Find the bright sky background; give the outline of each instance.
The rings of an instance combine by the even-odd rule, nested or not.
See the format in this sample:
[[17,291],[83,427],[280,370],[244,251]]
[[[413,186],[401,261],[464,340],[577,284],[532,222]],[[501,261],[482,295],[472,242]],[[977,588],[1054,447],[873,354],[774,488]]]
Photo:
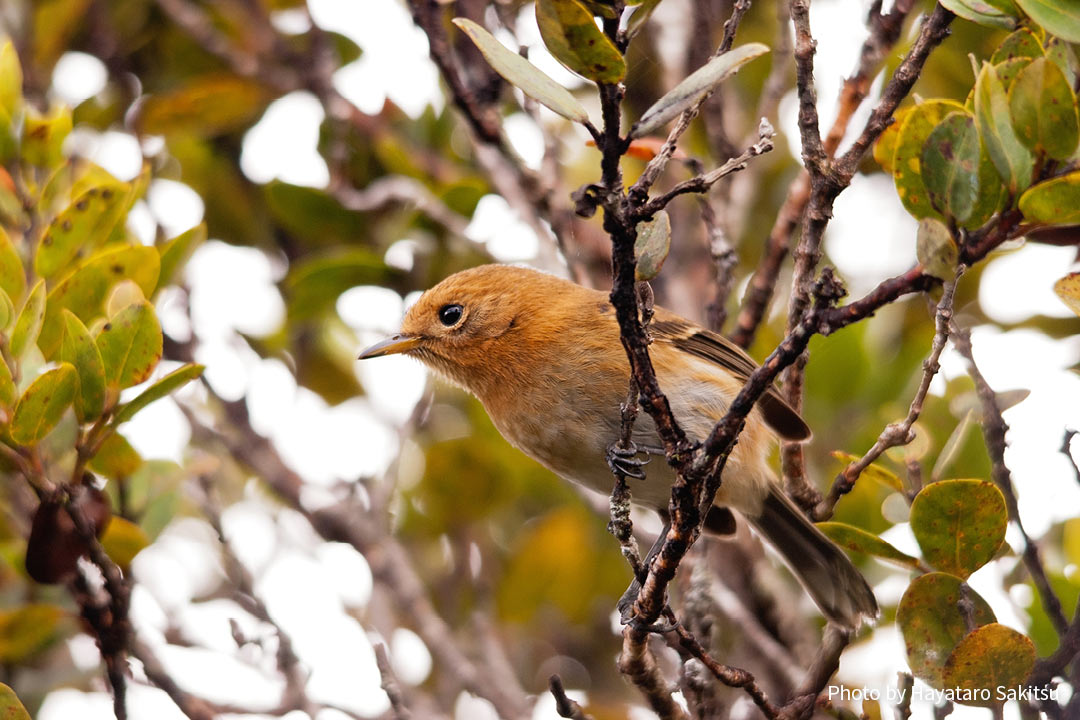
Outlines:
[[[284,269],[260,251],[211,240],[197,252],[187,269],[192,320],[176,309],[176,295],[164,294],[158,307],[167,333],[182,339],[194,332],[200,341],[198,361],[207,364],[206,379],[223,398],[246,399],[258,431],[273,439],[287,461],[311,483],[323,485],[383,471],[399,450],[395,424],[404,420],[421,394],[426,372],[416,363],[398,356],[356,365],[368,394],[334,407],[298,385],[280,361],[259,359],[234,333],[265,335],[280,325],[285,307],[274,284]],[[346,613],[366,605],[372,581],[365,560],[348,546],[322,543],[299,516],[269,506],[252,484],[247,499],[225,511],[224,528],[258,581],[258,589],[312,671],[311,696],[372,716],[388,708],[375,668],[371,640],[387,641],[403,683],[422,683],[432,661],[421,639],[403,628],[388,638],[376,638]],[[261,707],[272,706],[280,687],[272,668],[252,666],[230,639],[228,618],[246,616],[225,600],[192,606],[188,600],[213,586],[220,574],[212,530],[201,519],[179,519],[136,562],[132,617],[141,634],[155,644],[175,678],[211,697]],[[1004,415],[1012,427],[1007,458],[1020,491],[1022,518],[1035,537],[1053,521],[1076,515],[1080,492],[1059,449],[1064,425],[1080,426],[1080,377],[1066,369],[1080,357],[1080,337],[1056,342],[1032,332],[974,331],[974,352],[989,382],[997,389],[1028,388],[1032,395]],[[363,3],[311,0],[312,15],[322,27],[349,35],[364,51],[361,58],[336,73],[338,89],[364,112],[375,113],[388,99],[416,118],[429,103],[440,109],[444,102],[424,36],[399,0],[369,0]],[[859,177],[839,198],[826,240],[828,252],[856,296],[914,263],[915,224],[900,205],[887,177]],[[278,179],[319,188],[329,181],[326,165],[315,149],[322,109],[312,96],[298,91],[274,102],[245,138],[241,168],[255,182]],[[1014,322],[1036,314],[1065,317],[1070,313],[1051,292],[1051,283],[1070,269],[1074,249],[1031,245],[991,259],[983,277],[979,302],[996,321]],[[811,22],[819,37],[816,72],[823,127],[831,122],[842,78],[852,69],[864,32],[865,2],[813,3]],[[526,261],[537,253],[538,239],[500,197],[484,197],[467,232],[502,261]],[[182,183],[156,179],[129,221],[144,242],[152,242],[154,222],[177,234],[202,220],[203,204],[197,195]],[[409,299],[383,288],[355,288],[341,296],[337,310],[356,334],[357,349],[395,330]],[[905,666],[900,634],[892,625],[844,655],[840,676],[850,685],[884,689]],[[144,457],[180,460],[191,430],[173,400],[155,402],[123,431]],[[78,130],[70,145],[123,179],[133,178],[142,164],[139,143],[126,133]],[[101,91],[107,75],[101,63],[88,54],[67,53],[52,78],[54,96],[72,105]],[[51,694],[41,711],[39,720],[112,718],[109,695],[65,690]],[[1012,560],[982,568],[970,581],[1005,623],[1022,628],[1024,598],[1004,596],[998,581]],[[132,720],[165,720],[182,717],[160,691],[135,685],[130,692]],[[581,84],[543,51],[528,7],[519,20],[522,41],[532,46],[531,59],[568,87]],[[517,114],[505,123],[511,142],[532,165],[539,161],[543,139],[530,118]],[[169,616],[214,652],[165,646],[161,633]],[[487,703],[462,694],[455,710],[457,720],[484,720],[495,715]],[[84,636],[70,642],[72,655],[88,669],[98,662],[95,644]],[[658,22],[676,24],[691,0],[664,0],[656,14]],[[780,132],[797,139],[794,94],[781,103]],[[949,347],[942,358],[943,378],[965,374],[959,355]],[[387,261],[409,267],[412,245],[405,237],[389,251]],[[285,11],[275,21],[284,32],[303,32],[304,17]],[[895,600],[905,587],[901,577],[875,588],[883,601]],[[902,550],[915,547],[910,530],[901,525],[888,535]],[[548,696],[538,703],[535,720],[558,717]],[[954,719],[989,717],[989,712],[957,707]],[[163,147],[153,138],[141,150],[151,155]],[[344,714],[326,710],[316,720],[339,720]],[[930,712],[916,703],[916,717]]]

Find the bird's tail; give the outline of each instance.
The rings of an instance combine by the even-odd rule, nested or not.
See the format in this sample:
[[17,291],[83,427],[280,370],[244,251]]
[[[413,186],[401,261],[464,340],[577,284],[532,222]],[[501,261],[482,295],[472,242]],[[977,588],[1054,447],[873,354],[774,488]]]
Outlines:
[[826,617],[830,620],[851,629],[857,629],[864,619],[872,620],[879,615],[878,605],[871,589],[861,574],[842,550],[819,530],[799,511],[778,486],[773,486],[764,502],[760,516],[748,519],[756,530],[766,538],[781,555]]

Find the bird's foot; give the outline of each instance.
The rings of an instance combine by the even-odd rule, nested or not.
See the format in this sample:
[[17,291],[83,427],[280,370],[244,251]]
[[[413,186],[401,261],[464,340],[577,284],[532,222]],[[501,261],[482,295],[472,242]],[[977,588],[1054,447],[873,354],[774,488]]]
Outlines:
[[[637,479],[644,479],[646,475],[643,467],[651,460],[649,450],[640,449],[632,441],[627,449],[613,444],[607,448],[606,457],[609,468],[613,474],[620,474]],[[640,454],[644,454],[644,458],[636,457]]]

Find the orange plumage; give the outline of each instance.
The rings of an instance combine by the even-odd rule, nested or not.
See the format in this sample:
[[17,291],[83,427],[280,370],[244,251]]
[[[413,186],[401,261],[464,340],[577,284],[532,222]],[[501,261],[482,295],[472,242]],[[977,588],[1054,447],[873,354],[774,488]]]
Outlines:
[[[363,352],[362,358],[400,352],[413,356],[479,398],[500,433],[515,446],[562,477],[606,493],[613,481],[605,453],[619,435],[620,411],[630,372],[612,305],[605,294],[531,269],[489,264],[457,273],[423,294],[404,319],[402,333]],[[809,523],[781,492],[767,462],[775,432],[792,439],[807,439],[810,429],[772,390],[751,413],[728,462],[715,503],[738,510],[778,548],[828,617],[852,628],[878,611],[869,587],[843,553]],[[704,440],[756,365],[735,345],[659,307],[650,329],[653,340],[650,351],[657,377],[677,419],[691,439]],[[666,462],[648,464],[646,480],[630,482],[634,502],[659,510],[667,508],[673,474]],[[660,452],[652,419],[639,414],[632,437],[638,446]]]

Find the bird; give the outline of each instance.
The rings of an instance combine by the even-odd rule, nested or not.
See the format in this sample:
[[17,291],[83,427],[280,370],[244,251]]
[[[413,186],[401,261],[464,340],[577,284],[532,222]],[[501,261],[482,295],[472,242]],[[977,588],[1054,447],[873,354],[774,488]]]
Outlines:
[[[606,294],[538,270],[513,265],[487,264],[457,272],[425,291],[406,313],[399,333],[362,351],[360,360],[400,353],[413,358],[477,397],[505,440],[562,478],[603,493],[611,492],[614,441],[619,437],[630,372],[614,310]],[[810,439],[811,429],[772,385],[751,412],[724,469],[720,488],[704,525],[719,534],[734,530],[730,508],[736,511],[781,555],[828,621],[850,630],[878,617],[878,606],[872,590],[847,555],[815,526],[786,496],[768,462],[777,437],[797,441]],[[651,341],[649,352],[660,388],[667,395],[674,416],[691,440],[704,441],[757,365],[740,347],[658,305],[648,328]],[[667,463],[623,463],[618,467],[634,478],[630,491],[634,503],[665,514],[675,474]],[[648,453],[663,455],[651,417],[641,413],[635,422],[631,442]]]

